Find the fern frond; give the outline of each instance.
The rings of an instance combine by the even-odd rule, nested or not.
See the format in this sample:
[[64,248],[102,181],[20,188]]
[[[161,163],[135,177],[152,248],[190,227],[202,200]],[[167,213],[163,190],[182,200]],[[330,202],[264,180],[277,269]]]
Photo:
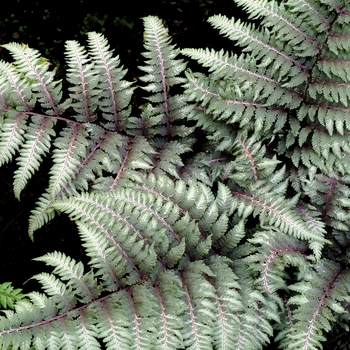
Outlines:
[[76,119],[81,122],[91,122],[96,120],[96,115],[97,103],[100,91],[97,86],[99,79],[96,73],[93,69],[93,63],[90,63],[90,59],[82,46],[75,41],[67,41],[66,46],[66,54],[68,67],[67,72],[67,80],[73,85],[68,89],[71,91],[70,96],[72,100],[72,106],[77,114]]
[[[59,275],[60,279],[64,281],[67,280],[67,287],[73,290],[79,301],[86,303],[97,298],[100,293],[100,288],[96,284],[91,273],[83,274],[84,270],[83,266],[81,262],[77,263],[75,260],[70,258],[59,252],[55,252],[53,253],[49,253],[39,258],[34,258],[36,260],[45,262],[47,265],[56,267],[55,268],[52,273]],[[45,280],[43,276],[40,275],[35,278],[43,282],[44,282],[44,289],[48,282],[52,282],[52,280]]]
[[24,141],[24,134],[27,127],[26,125],[28,116],[23,113],[20,113],[12,111],[7,114],[1,124],[0,149],[0,164],[2,165],[7,162],[11,161],[14,154],[19,150],[21,145]]
[[[292,1],[291,4],[293,11],[287,11],[284,4],[279,4],[275,1],[269,1],[269,2],[262,0],[255,1],[243,0],[236,0],[237,4],[241,6],[248,12],[251,19],[263,18],[262,24],[267,27],[279,27],[279,36],[285,40],[290,41],[291,47],[295,47],[297,51],[301,52],[306,46],[313,42],[312,38],[313,32],[312,28],[316,27],[318,32],[321,32],[329,28],[330,22],[327,18],[322,15],[323,10],[320,5],[311,5],[306,1]],[[314,50],[310,52],[307,49],[306,53],[316,54],[316,46]]]
[[7,309],[8,308],[13,308],[15,302],[20,300],[24,298],[24,295],[21,293],[22,289],[14,289],[11,283],[12,282],[7,282],[0,284],[0,304],[3,308]]
[[335,320],[333,312],[340,313],[346,312],[342,305],[342,301],[349,302],[348,290],[349,274],[347,270],[342,270],[340,266],[328,260],[325,259],[318,262],[314,271],[311,271],[308,279],[308,283],[296,283],[289,288],[299,293],[288,300],[290,305],[296,305],[296,310],[292,312],[295,323],[289,330],[288,334],[282,343],[289,349],[318,349],[322,347],[321,343],[325,340],[323,333],[331,330],[331,325]]
[[[182,239],[186,238],[186,253],[198,259],[200,255],[206,254],[211,247],[210,234],[200,244],[201,232],[198,227],[202,227],[208,231],[218,217],[217,211],[211,209],[210,204],[215,205],[214,199],[205,187],[199,184],[188,187],[181,181],[177,181],[177,187],[173,187],[168,197],[164,197],[161,191],[148,186],[140,186],[141,191],[130,188],[125,189],[119,188],[109,193],[102,193],[89,196],[74,197],[64,200],[53,202],[52,207],[60,211],[65,211],[71,215],[74,220],[78,220],[91,228],[95,227],[109,239],[111,244],[118,250],[120,255],[135,269],[134,255],[138,254],[144,258],[144,269],[148,270],[153,268],[155,263],[154,255],[155,251],[163,261],[175,265],[174,256],[178,260],[182,257],[173,251],[167,251],[177,245],[180,253],[184,253]],[[164,182],[161,177],[156,177],[160,183]],[[113,234],[109,231],[113,221]],[[147,225],[148,231],[141,234]],[[144,255],[140,254],[140,250],[144,251]],[[197,225],[194,220],[198,221]]]
[[[189,98],[190,100],[201,101],[201,108],[205,108],[205,114],[210,115],[210,118],[219,121],[223,120],[227,124],[232,124],[236,123],[241,128],[253,129],[267,132],[274,126],[274,131],[277,132],[282,129],[287,120],[287,116],[285,108],[280,106],[274,107],[267,107],[265,101],[256,101],[258,94],[262,88],[269,92],[264,83],[257,83],[254,91],[248,91],[247,88],[238,84],[240,79],[246,83],[247,77],[240,78],[235,73],[235,83],[227,83],[215,80],[209,80],[202,75],[194,75],[186,74],[189,80],[186,86],[188,92],[191,91]],[[285,95],[286,99],[278,93],[279,102],[288,101],[297,101],[297,98]],[[226,132],[219,129],[214,134],[215,138],[220,140],[222,137],[218,138],[220,132],[227,138]],[[246,100],[242,100],[242,90],[245,90]],[[274,92],[274,85],[270,91]],[[250,123],[254,117],[254,124]]]
[[[64,111],[67,106],[63,104],[59,105],[61,98],[61,84],[53,80],[54,76],[54,71],[48,71],[49,64],[43,59],[39,57],[38,51],[14,43],[4,45],[11,53],[16,60],[14,65],[1,64],[1,71],[3,74],[1,81],[8,94],[12,92],[10,95],[15,108],[13,110],[3,111],[6,116],[2,126],[3,132],[1,146],[1,162],[5,162],[11,159],[14,152],[18,150],[20,154],[17,160],[19,167],[15,174],[14,189],[15,196],[19,198],[21,190],[24,188],[27,182],[38,168],[43,156],[48,153],[51,145],[51,137],[55,135],[53,130],[56,120],[49,117],[48,115],[53,115],[58,117],[60,113]],[[22,129],[28,132],[23,136],[18,133],[17,129],[29,116],[34,114],[32,123]],[[47,115],[37,115],[32,110],[35,106],[35,101],[39,101],[41,107]],[[34,92],[37,98],[31,97]],[[8,127],[12,127],[11,131]]]
[[179,169],[184,165],[182,160],[180,156],[185,153],[191,151],[191,147],[195,140],[190,139],[186,140],[182,140],[182,142],[176,141],[167,141],[163,139],[154,139],[152,143],[153,147],[158,151],[152,156],[152,161],[154,168],[154,173],[164,174],[168,173],[175,178],[180,178]]
[[[240,46],[249,46],[249,50],[251,53],[252,57],[258,61],[262,57],[268,54],[270,59],[273,64],[272,72],[278,72],[278,81],[282,81],[286,74],[290,74],[290,71],[293,70],[293,74],[299,78],[306,80],[307,76],[306,72],[307,68],[297,61],[295,56],[293,58],[292,46],[285,49],[291,52],[280,51],[270,44],[271,40],[271,35],[269,31],[259,32],[255,30],[253,26],[243,24],[240,20],[235,21],[226,17],[221,15],[216,16],[212,16],[208,21],[215,28],[220,30],[220,34],[227,36],[231,40],[236,40]],[[267,67],[268,62],[264,63]]]
[[257,252],[254,256],[249,257],[249,261],[254,266],[260,270],[261,277],[258,281],[263,285],[264,291],[269,294],[275,293],[276,291],[283,290],[289,290],[286,284],[286,280],[289,276],[284,271],[287,266],[299,267],[301,271],[306,264],[304,253],[306,250],[306,246],[303,241],[299,241],[293,237],[282,234],[273,230],[268,231],[260,231],[255,234],[253,238],[249,239],[251,243],[258,245]]
[[50,173],[51,173],[50,181],[48,191],[53,198],[57,195],[66,184],[67,182],[71,181],[78,169],[81,163],[81,159],[86,155],[86,147],[88,146],[87,137],[87,133],[84,124],[78,124],[76,125],[69,125],[60,132],[60,137],[56,138],[55,145],[54,143],[55,148],[53,156],[54,165],[51,169]]
[[17,111],[30,111],[34,107],[36,100],[35,94],[32,94],[29,80],[23,79],[20,73],[14,65],[1,61],[0,62],[0,67],[1,75],[0,80],[1,92],[6,96],[5,99],[7,107],[5,110],[7,109],[9,105],[14,105]]
[[[77,302],[76,298],[74,294],[71,287],[67,287],[64,283],[52,274],[45,273],[41,273],[32,277],[41,283],[42,287],[46,294],[50,296],[53,303],[55,303],[56,307],[63,312],[65,312],[72,309],[76,306]],[[41,303],[40,299],[36,300]]]
[[[143,169],[149,169],[151,161],[146,155],[154,153],[154,151],[143,137],[137,137],[133,139],[119,135],[115,133],[105,131],[91,125],[86,127],[84,124],[74,124],[62,130],[61,134],[62,136],[56,139],[57,151],[54,151],[54,159],[58,160],[51,170],[52,175],[49,182],[49,187],[46,193],[44,193],[37,203],[37,208],[33,210],[29,220],[29,230],[30,236],[37,229],[50,220],[55,216],[55,211],[50,207],[56,199],[70,195],[77,194],[79,190],[84,190],[88,187],[87,182],[93,182],[92,186],[95,190],[104,191],[111,191],[118,185],[127,184],[130,180],[139,181],[143,176],[138,172]],[[104,166],[105,165],[112,175],[107,177],[97,170],[101,162]],[[88,144],[86,138],[89,132],[94,143]],[[90,147],[90,152],[86,154],[87,147]]]
[[49,152],[51,144],[51,137],[55,137],[55,132],[53,131],[53,127],[56,121],[50,117],[32,117],[32,122],[28,126],[26,134],[24,136],[26,140],[21,149],[17,158],[18,169],[15,171],[14,180],[14,194],[19,199],[22,190],[31,176],[38,169],[43,158]]
[[322,174],[315,174],[313,178],[308,177],[301,178],[303,191],[311,198],[315,206],[321,214],[324,222],[326,222],[328,226],[332,227],[338,230],[348,231],[348,207],[350,203],[348,198],[350,194],[349,183],[347,177],[343,177],[337,176],[333,177],[329,177]]
[[10,43],[2,46],[10,51],[15,60],[15,66],[18,72],[24,74],[29,81],[33,92],[35,92],[38,101],[47,114],[58,116],[68,107],[63,103],[59,104],[62,97],[62,86],[61,82],[54,81],[55,71],[48,71],[49,63],[46,59],[42,58],[37,50],[32,49],[25,45],[21,45],[16,43]]
[[265,146],[260,142],[256,142],[255,136],[245,140],[238,135],[230,150],[232,153],[233,160],[229,162],[231,171],[226,173],[226,176],[236,184],[242,187],[246,187],[246,185],[268,177],[276,170],[276,166],[281,162],[275,157],[271,159],[265,156],[266,152]]
[[[34,276],[42,285],[47,296],[33,293],[29,295],[31,303],[19,305],[16,311],[21,322],[15,327],[5,331],[7,319],[11,322],[12,315],[8,313],[6,319],[0,317],[2,345],[18,343],[13,338],[15,332],[26,332],[26,343],[31,344],[43,344],[50,339],[53,350],[59,346],[57,341],[61,336],[67,346],[80,347],[84,336],[93,345],[101,335],[107,348],[119,346],[162,349],[166,343],[169,348],[212,348],[214,318],[219,315],[220,320],[215,326],[218,331],[226,331],[225,335],[214,341],[220,344],[229,344],[233,341],[227,331],[235,327],[237,319],[231,316],[232,310],[240,310],[243,306],[237,299],[239,294],[230,289],[240,286],[230,268],[228,259],[210,258],[207,263],[201,259],[206,256],[211,246],[209,231],[218,218],[215,198],[209,188],[200,183],[188,185],[180,179],[175,184],[168,177],[151,174],[137,189],[119,187],[111,192],[97,192],[55,201],[50,208],[68,213],[77,224],[93,270],[84,274],[83,265],[61,253],[55,252],[36,259],[54,267],[53,273]],[[208,231],[208,237],[198,229],[201,222],[203,231]],[[33,310],[30,318],[25,316],[29,309]],[[101,296],[101,292],[109,292],[107,296]],[[223,287],[219,281],[226,281]]]
[[284,169],[282,169],[269,178],[269,182],[259,181],[250,187],[252,195],[234,191],[232,193],[235,199],[233,204],[236,209],[239,216],[246,218],[252,214],[255,218],[258,214],[260,222],[264,225],[272,225],[286,234],[294,236],[296,238],[310,241],[310,246],[317,258],[321,258],[321,250],[324,244],[330,243],[324,237],[325,231],[323,222],[318,221],[316,225],[314,221],[306,220],[295,208],[295,202],[298,198],[294,198],[294,203],[289,198],[289,201],[283,198],[286,184],[280,181],[283,179]]
[[[106,190],[113,191],[117,186],[121,186],[130,180],[138,182],[143,177],[142,170],[145,171],[152,169],[152,161],[150,156],[156,152],[150,145],[144,137],[136,137],[134,138],[124,138],[123,143],[120,149],[120,157],[121,161],[113,171],[113,176],[102,182],[104,187],[108,186]],[[97,189],[102,189],[98,183],[94,187]]]
[[106,128],[112,130],[123,130],[128,124],[128,120],[131,110],[130,101],[135,88],[131,87],[132,83],[122,80],[125,75],[126,71],[119,67],[120,62],[118,57],[112,57],[113,50],[109,50],[109,46],[105,37],[100,34],[91,31],[88,36],[89,47],[94,64],[94,68],[97,72],[97,76],[99,77],[98,88],[100,90],[98,103],[99,107],[102,111],[102,116],[107,122],[105,125]]
[[240,199],[237,203],[238,214],[246,217],[253,212],[255,215],[259,214],[259,219],[264,223],[271,225],[275,225],[285,233],[293,236],[299,239],[310,241],[310,246],[314,252],[317,258],[320,258],[322,249],[324,244],[329,243],[324,237],[325,230],[314,230],[314,226],[312,226],[303,220],[297,212],[288,208],[288,204],[282,200],[275,199],[270,205],[266,198],[259,200],[259,199],[236,192],[232,193]]
[[145,98],[150,102],[141,106],[142,112],[140,117],[143,125],[148,125],[145,136],[151,137],[158,134],[165,137],[176,136],[184,137],[193,131],[193,128],[182,125],[176,125],[176,122],[182,119],[189,113],[191,106],[187,106],[185,96],[177,94],[173,96],[172,91],[173,87],[185,82],[184,78],[180,76],[186,66],[182,59],[177,59],[180,50],[175,48],[175,45],[170,45],[171,39],[166,28],[162,24],[161,20],[153,16],[143,17],[145,32],[145,39],[144,46],[147,51],[143,53],[147,66],[138,67],[147,74],[140,77],[140,80],[149,84],[141,87],[151,94]]
[[278,304],[271,298],[265,298],[262,293],[255,288],[254,277],[249,272],[249,265],[244,259],[240,259],[237,254],[233,259],[239,259],[239,261],[232,260],[233,270],[238,278],[240,290],[244,291],[244,293],[240,293],[242,300],[240,308],[235,315],[237,318],[238,323],[234,330],[234,348],[241,349],[260,349],[268,343],[273,331],[272,324],[274,322],[279,322],[278,316]]
[[[175,50],[174,51],[175,45],[169,45],[171,40],[166,29],[158,18],[153,16],[144,17],[144,25],[146,38],[144,45],[148,52],[143,54],[144,57],[148,59],[146,67],[139,67],[148,73],[147,75],[141,78],[142,81],[149,82],[147,81],[154,82],[158,85],[152,85],[145,89],[154,92],[162,92],[163,96],[163,101],[166,107],[167,105],[167,89],[175,84],[178,84],[184,82],[184,78],[177,77],[185,68],[185,63],[181,60],[175,60],[173,59],[179,51],[179,49]],[[167,109],[165,106],[165,113],[167,113]],[[160,68],[155,69],[154,65]]]
[[237,344],[237,338],[240,320],[238,314],[244,310],[242,299],[239,293],[240,286],[236,279],[238,279],[229,266],[231,262],[218,256],[212,256],[208,261],[208,265],[215,275],[215,276],[208,280],[214,286],[215,300],[215,310],[213,311],[216,316],[213,323],[213,329],[214,347],[217,347],[221,349],[227,349],[234,348]]
[[[329,49],[328,35],[339,38],[346,34],[344,23],[345,14],[342,9],[331,4],[323,6],[302,1],[291,2],[288,6],[274,2],[241,0],[236,2],[251,13],[252,18],[262,18],[262,29],[258,30],[239,21],[230,20],[223,16],[212,16],[209,21],[225,35],[243,45],[247,54],[239,56],[226,54],[222,51],[196,49],[186,49],[181,52],[197,60],[209,69],[213,76],[210,82],[206,79],[198,82],[194,74],[188,74],[189,82],[186,86],[190,99],[195,100],[212,120],[222,119],[231,124],[239,122],[239,129],[251,128],[252,115],[255,121],[254,129],[263,131],[261,136],[269,138],[270,127],[275,125],[274,135],[289,124],[291,132],[282,132],[279,147],[280,154],[287,152],[297,167],[301,163],[308,167],[315,165],[330,175],[335,168],[343,174],[348,171],[348,161],[342,161],[345,155],[349,153],[347,137],[348,128],[345,116],[348,114],[346,93],[348,81],[346,52],[337,50],[337,54],[345,59],[337,59],[334,55],[334,43]],[[288,151],[298,137],[300,146]],[[309,69],[308,60],[316,62]],[[315,124],[316,119],[322,128]]]
[[[190,349],[198,349],[200,348],[208,350],[212,348],[211,341],[213,334],[213,329],[212,329],[214,317],[213,310],[213,306],[208,299],[214,297],[214,291],[212,285],[202,277],[204,272],[199,264],[194,264],[188,266],[188,267],[181,276],[182,283],[184,290],[188,311],[185,315],[184,321],[187,327],[182,331],[183,335],[185,348]],[[196,288],[197,285],[201,285],[201,289]]]

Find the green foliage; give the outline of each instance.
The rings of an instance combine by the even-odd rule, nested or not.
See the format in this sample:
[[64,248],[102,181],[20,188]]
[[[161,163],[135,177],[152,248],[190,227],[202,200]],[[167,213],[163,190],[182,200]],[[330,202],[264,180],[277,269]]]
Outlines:
[[[125,71],[102,35],[90,31],[86,48],[74,40],[66,43],[66,84],[55,80],[55,72],[36,50],[17,44],[5,44],[15,63],[0,62],[0,107],[1,113],[0,164],[16,159],[18,167],[14,177],[14,194],[19,198],[44,157],[53,159],[47,187],[38,200],[29,221],[29,235],[57,215],[66,215],[75,223],[89,262],[89,267],[61,252],[50,252],[36,259],[52,267],[52,273],[42,273],[32,277],[42,284],[43,293],[31,292],[0,317],[0,348],[5,349],[101,349],[138,349],[261,349],[272,341],[283,349],[322,349],[333,334],[339,335],[337,347],[346,348],[347,340],[340,329],[348,331],[350,298],[349,259],[349,124],[347,119],[350,87],[348,29],[350,6],[347,1],[291,1],[236,0],[258,24],[249,24],[220,15],[212,16],[208,22],[243,49],[241,55],[206,49],[177,49],[159,19],[152,16],[144,18],[144,47],[141,84],[145,98],[137,111],[131,100],[138,87],[124,79]],[[209,70],[208,74],[191,72],[179,53],[196,60]]]
[[134,21],[133,20],[129,20],[125,17],[127,16],[122,16],[124,17],[115,17],[114,21],[113,22],[116,27],[125,27],[125,26],[131,29],[134,25]]
[[1,284],[0,285],[0,303],[2,307],[6,309],[9,308],[13,308],[14,306],[14,302],[18,301],[24,298],[24,295],[20,292],[23,290],[19,289],[14,289],[10,282],[6,282]]
[[108,16],[109,15],[104,15],[103,18],[99,18],[98,13],[90,14],[89,12],[84,18],[83,20],[83,24],[82,29],[80,32],[80,34],[84,34],[93,30],[93,27],[98,26],[98,28],[100,28],[101,33],[105,32],[104,24]]

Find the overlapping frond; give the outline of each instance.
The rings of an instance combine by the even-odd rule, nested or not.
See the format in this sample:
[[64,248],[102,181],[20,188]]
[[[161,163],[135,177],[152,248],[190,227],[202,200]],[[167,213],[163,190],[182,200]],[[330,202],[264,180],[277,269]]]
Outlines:
[[[24,45],[12,43],[3,46],[10,51],[16,62],[12,65],[1,62],[1,87],[3,96],[7,98],[6,104],[7,108],[2,111],[3,116],[0,146],[1,154],[1,163],[9,161],[18,150],[20,155],[16,158],[19,167],[15,172],[14,191],[15,195],[18,199],[21,192],[35,171],[37,171],[42,160],[48,153],[52,142],[51,138],[56,135],[53,130],[56,120],[50,116],[58,116],[68,107],[64,103],[60,104],[62,96],[62,87],[60,82],[54,80],[55,71],[48,71],[49,64],[45,59],[41,58],[38,51],[31,49]],[[40,107],[41,111],[35,113],[34,108]],[[31,123],[25,122],[31,117]]]
[[[83,264],[57,251],[36,259],[54,267],[52,274],[43,273],[33,277],[43,285],[45,294],[32,293],[28,295],[29,301],[16,303],[17,324],[7,330],[7,325],[15,316],[7,311],[6,318],[0,318],[0,333],[1,345],[5,348],[10,344],[42,344],[39,348],[44,349],[49,338],[53,349],[59,348],[58,339],[64,338],[66,343],[78,349],[84,336],[99,349],[98,339],[102,339],[109,350],[116,346],[163,349],[192,348],[211,349],[214,345],[220,348],[228,348],[238,340],[229,332],[237,326],[238,318],[231,313],[244,309],[238,292],[231,288],[240,288],[228,259],[218,256],[209,256],[212,246],[211,237],[217,233],[216,223],[221,219],[215,198],[210,189],[199,182],[188,184],[181,180],[174,182],[166,176],[151,175],[136,186],[118,187],[112,192],[96,192],[54,201],[51,207],[70,216],[77,224],[87,254],[90,258],[90,271],[85,274]],[[25,332],[21,340],[13,339],[14,335]],[[220,238],[226,234],[221,228]],[[32,309],[30,318],[25,314]]]
[[[209,23],[242,49],[241,54],[205,49],[182,49],[182,53],[209,69],[209,75],[184,70],[186,66],[160,19],[153,16],[144,18],[145,75],[140,77],[147,102],[140,106],[140,115],[135,115],[131,103],[133,84],[124,80],[125,72],[102,35],[89,32],[87,48],[72,40],[66,44],[68,99],[61,103],[62,87],[37,51],[17,44],[6,44],[15,59],[14,64],[0,63],[0,165],[16,158],[19,167],[15,172],[14,188],[17,198],[41,163],[49,154],[53,163],[48,178],[48,187],[39,199],[29,221],[29,235],[57,215],[66,215],[75,223],[88,259],[88,269],[79,261],[60,252],[50,252],[36,259],[53,267],[52,273],[41,273],[33,277],[42,285],[43,293],[31,292],[0,317],[0,349],[172,349],[261,349],[273,339],[283,349],[320,350],[326,340],[326,333],[342,327],[348,330],[349,316],[349,174],[349,40],[350,6],[348,1],[314,0],[236,0],[256,23],[248,24],[219,15],[210,18]],[[0,304],[10,306],[17,294],[8,285],[0,286]]]
[[55,71],[53,70],[49,70],[49,62],[44,58],[40,57],[40,53],[36,50],[32,49],[25,45],[21,45],[16,43],[11,43],[3,45],[11,54],[15,60],[14,64],[17,72],[22,74],[22,79],[30,82],[31,90],[36,94],[36,99],[44,110],[46,114],[57,116],[64,111],[67,107],[65,103],[60,104],[62,96],[62,85],[60,81],[54,81]]
[[290,289],[298,293],[289,299],[288,303],[293,309],[293,318],[295,322],[288,330],[288,332],[283,332],[279,338],[286,349],[318,349],[322,348],[322,344],[326,339],[324,333],[330,331],[335,320],[334,313],[341,314],[347,312],[344,307],[350,300],[348,291],[349,279],[349,270],[343,271],[340,266],[331,261],[324,259],[316,264],[315,268],[311,270],[306,278],[307,282],[299,283],[290,286]]
[[[273,137],[279,135],[279,153],[287,152],[296,166],[303,164],[307,166],[314,165],[330,175],[335,169],[343,174],[349,171],[349,161],[346,155],[349,154],[348,127],[348,77],[347,70],[349,57],[341,39],[348,36],[344,21],[347,16],[346,4],[335,7],[331,4],[321,5],[316,2],[292,1],[287,4],[270,1],[253,1],[244,0],[236,2],[246,8],[253,18],[262,18],[262,27],[258,29],[251,25],[247,25],[238,20],[230,19],[221,15],[211,17],[209,22],[223,34],[243,47],[247,54],[233,55],[220,51],[197,49],[185,49],[181,52],[209,68],[211,79],[189,73],[187,87],[190,99],[196,101],[214,121],[225,120],[227,124],[238,125],[240,129],[252,129],[251,121],[254,120],[254,130],[259,132],[262,138],[271,137],[271,128],[273,128]],[[194,113],[192,119],[198,119]]]
[[[318,222],[318,225],[314,225],[314,223],[306,220],[304,218],[297,210],[293,210],[288,202],[281,197],[279,199],[276,195],[274,199],[269,199],[269,196],[265,194],[255,196],[251,196],[237,192],[232,193],[237,197],[235,204],[239,216],[246,218],[250,215],[256,216],[259,215],[259,220],[262,225],[272,225],[283,232],[302,240],[308,240],[310,243],[310,247],[314,252],[317,258],[321,258],[321,251],[325,243],[330,243],[324,238],[325,232],[322,222]],[[268,189],[264,188],[263,193]]]

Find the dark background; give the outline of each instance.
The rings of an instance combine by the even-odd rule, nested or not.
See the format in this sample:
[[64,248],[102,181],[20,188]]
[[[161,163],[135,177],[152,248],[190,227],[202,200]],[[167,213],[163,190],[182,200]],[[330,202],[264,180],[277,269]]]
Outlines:
[[[3,3],[0,15],[0,45],[12,42],[24,43],[39,50],[58,70],[57,77],[64,77],[64,44],[66,40],[76,40],[85,46],[86,42],[86,32],[95,31],[103,33],[107,38],[111,46],[119,56],[124,67],[128,69],[126,80],[137,81],[140,72],[137,67],[143,64],[141,53],[143,49],[143,25],[142,16],[155,15],[163,20],[175,44],[180,48],[201,48],[212,47],[218,50],[222,48],[229,51],[234,49],[233,44],[228,39],[224,38],[206,22],[208,17],[215,14],[224,14],[228,16],[242,17],[242,14],[231,0],[187,0],[169,1],[165,0],[143,1],[128,0],[124,1],[83,1],[79,0],[63,1],[16,1],[10,0]],[[16,166],[15,161],[0,168],[0,283],[11,281],[16,288],[22,288],[24,292],[39,290],[39,285],[33,280],[24,283],[35,274],[53,270],[40,262],[31,261],[32,259],[56,250],[63,252],[76,260],[87,261],[81,246],[75,225],[65,216],[59,216],[34,233],[34,243],[28,236],[28,217],[36,202],[47,186],[50,160],[45,160],[22,193],[20,202],[14,197],[12,189],[13,177]],[[12,59],[5,49],[0,47],[0,59],[11,61]],[[190,63],[194,69],[198,68],[194,63]]]

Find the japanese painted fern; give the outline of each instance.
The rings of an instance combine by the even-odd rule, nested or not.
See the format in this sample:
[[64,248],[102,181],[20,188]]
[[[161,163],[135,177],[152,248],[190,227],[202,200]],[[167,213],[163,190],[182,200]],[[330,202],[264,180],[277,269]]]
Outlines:
[[[272,341],[284,349],[321,349],[329,334],[339,334],[339,348],[346,348],[350,300],[349,237],[350,181],[349,105],[350,100],[349,39],[350,6],[347,0],[292,0],[288,1],[236,0],[260,25],[249,24],[217,14],[208,21],[242,48],[241,55],[206,49],[184,49],[180,52],[209,68],[209,74],[184,72],[185,67],[160,20],[152,16],[144,18],[145,31],[144,76],[140,78],[147,97],[138,114],[130,101],[137,87],[124,79],[125,73],[102,35],[89,32],[87,48],[72,40],[66,43],[67,70],[65,82],[54,80],[55,73],[37,51],[18,44],[5,44],[15,63],[0,62],[0,103],[1,114],[0,159],[1,165],[15,158],[18,166],[14,176],[14,192],[17,198],[45,156],[52,159],[48,186],[33,210],[29,223],[29,235],[57,215],[67,215],[75,222],[89,261],[90,269],[62,252],[50,252],[37,259],[53,267],[53,273],[42,273],[33,277],[42,284],[43,293],[33,292],[14,303],[14,310],[5,310],[0,320],[0,349],[261,349]],[[185,94],[175,94],[182,86]]]

